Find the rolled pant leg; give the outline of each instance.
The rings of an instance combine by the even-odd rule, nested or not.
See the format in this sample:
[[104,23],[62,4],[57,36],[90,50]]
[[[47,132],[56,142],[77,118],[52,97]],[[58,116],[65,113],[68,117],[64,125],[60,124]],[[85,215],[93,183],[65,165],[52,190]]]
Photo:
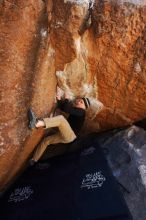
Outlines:
[[70,126],[68,122],[62,115],[51,118],[47,118],[43,119],[45,123],[47,129],[48,128],[57,127],[59,128],[59,132],[57,134],[49,136],[42,141],[37,148],[33,156],[33,159],[36,161],[38,161],[46,149],[48,145],[52,144],[65,143],[69,143],[76,139],[76,136]]

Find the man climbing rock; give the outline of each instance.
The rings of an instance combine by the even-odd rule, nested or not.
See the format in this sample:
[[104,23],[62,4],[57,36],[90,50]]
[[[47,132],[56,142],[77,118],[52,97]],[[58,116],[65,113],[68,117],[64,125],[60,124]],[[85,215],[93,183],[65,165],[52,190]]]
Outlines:
[[45,138],[44,139],[38,146],[30,162],[31,164],[32,165],[39,160],[42,155],[46,149],[48,145],[52,144],[65,143],[70,143],[74,141],[77,137],[83,125],[85,120],[86,110],[90,105],[90,103],[89,99],[85,97],[83,98],[77,98],[72,102],[67,99],[66,96],[64,100],[63,100],[59,97],[57,97],[57,107],[62,111],[69,114],[69,116],[67,120],[63,115],[59,115],[51,118],[44,118],[41,120],[37,120],[34,113],[30,109],[29,112],[29,126],[31,129],[36,128],[42,127],[45,129],[57,127],[59,130],[54,134]]

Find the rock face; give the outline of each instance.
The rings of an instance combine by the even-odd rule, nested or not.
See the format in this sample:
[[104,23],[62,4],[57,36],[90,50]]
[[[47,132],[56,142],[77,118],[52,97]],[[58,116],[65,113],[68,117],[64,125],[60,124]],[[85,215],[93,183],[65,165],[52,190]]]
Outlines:
[[1,72],[0,89],[1,114],[0,135],[0,188],[3,188],[17,172],[33,150],[25,144],[26,140],[31,133],[27,127],[27,110],[30,105],[39,117],[46,116],[50,113],[53,106],[57,83],[64,90],[68,90],[72,96],[81,95],[86,95],[102,102],[104,107],[100,113],[94,108],[88,112],[85,131],[97,131],[125,125],[144,117],[146,112],[145,109],[146,79],[145,75],[146,67],[146,51],[145,47],[146,35],[146,1],[130,0],[124,1],[116,0],[112,1],[96,0],[49,0],[44,1],[40,0],[11,1],[1,0],[0,5],[0,68]]
[[124,194],[125,199],[128,205],[134,220],[144,220],[146,215],[146,158],[146,132],[142,129],[135,126],[132,126],[127,129],[122,129],[124,130],[115,129],[111,131],[103,133],[98,135],[98,141],[101,146],[106,149],[107,158],[110,166],[114,175],[120,184],[121,184],[127,189],[125,190],[121,189]]

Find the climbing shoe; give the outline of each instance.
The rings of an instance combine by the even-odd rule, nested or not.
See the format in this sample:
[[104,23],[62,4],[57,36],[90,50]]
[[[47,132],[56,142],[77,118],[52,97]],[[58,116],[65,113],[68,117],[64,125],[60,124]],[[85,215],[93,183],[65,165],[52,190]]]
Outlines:
[[37,117],[36,117],[34,112],[33,112],[31,108],[29,108],[28,113],[29,125],[28,125],[30,129],[36,128],[35,127],[36,122],[37,124]]

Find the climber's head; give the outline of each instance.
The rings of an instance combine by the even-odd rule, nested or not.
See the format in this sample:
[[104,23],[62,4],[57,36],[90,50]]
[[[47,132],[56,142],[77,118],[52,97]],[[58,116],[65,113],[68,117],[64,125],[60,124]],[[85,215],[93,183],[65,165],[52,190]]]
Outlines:
[[84,97],[85,98],[76,98],[74,102],[74,106],[78,108],[86,109],[90,106],[90,102],[88,98]]

